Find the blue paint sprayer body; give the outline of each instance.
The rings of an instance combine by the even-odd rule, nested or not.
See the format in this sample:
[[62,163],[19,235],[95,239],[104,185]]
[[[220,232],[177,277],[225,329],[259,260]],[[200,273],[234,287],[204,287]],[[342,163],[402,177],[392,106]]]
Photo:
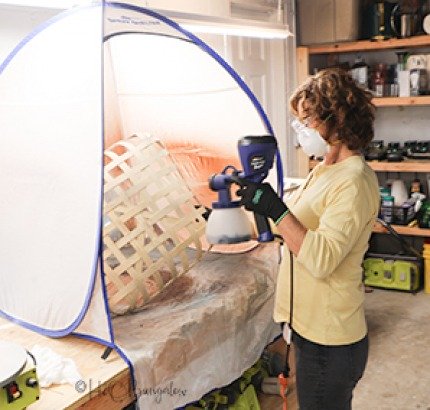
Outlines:
[[[273,166],[274,160],[277,150],[277,143],[275,138],[269,134],[264,136],[245,136],[238,141],[238,151],[243,170],[238,170],[233,166],[229,165],[224,168],[221,173],[212,175],[209,180],[209,187],[218,193],[218,201],[212,204],[213,209],[228,209],[240,207],[240,202],[232,200],[231,195],[231,184],[235,183],[241,186],[245,186],[250,183],[261,183],[267,176],[270,170]],[[258,242],[271,242],[274,238],[268,220],[264,216],[254,213],[254,217],[258,233]]]

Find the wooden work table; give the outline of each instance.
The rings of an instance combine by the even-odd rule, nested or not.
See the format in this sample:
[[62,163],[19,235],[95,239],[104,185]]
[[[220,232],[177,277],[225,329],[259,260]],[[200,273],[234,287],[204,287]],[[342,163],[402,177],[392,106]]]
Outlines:
[[27,408],[34,410],[87,409],[95,410],[100,409],[114,410],[123,408],[132,402],[134,398],[131,387],[131,379],[129,369],[126,363],[114,350],[107,359],[103,360],[101,356],[105,349],[102,345],[72,336],[56,339],[48,338],[14,324],[0,317],[0,340],[14,342],[29,350],[35,345],[47,347],[63,357],[73,359],[83,380],[75,386],[69,384],[57,385],[41,389],[40,400]]

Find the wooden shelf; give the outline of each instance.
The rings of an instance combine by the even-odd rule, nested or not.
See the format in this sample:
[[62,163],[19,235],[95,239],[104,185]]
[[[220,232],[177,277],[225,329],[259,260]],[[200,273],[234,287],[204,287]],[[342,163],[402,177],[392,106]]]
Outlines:
[[[392,225],[393,228],[398,234],[405,235],[423,237],[430,237],[430,229],[425,229],[417,227],[411,227],[400,225]],[[408,171],[403,172],[417,172],[417,162],[411,162],[410,165],[413,168],[406,168],[406,163],[387,163],[375,161],[373,162],[368,162],[371,167],[377,171],[384,170],[384,166],[389,167],[392,171],[394,166],[402,165]],[[378,223],[375,223],[373,230],[374,233],[388,233],[388,230]],[[312,169],[316,165],[320,162],[316,160],[310,160],[309,164]],[[426,168],[424,169],[430,171],[430,161],[425,164]],[[418,163],[421,168],[423,168],[424,163]]]
[[374,161],[368,161],[369,166],[375,171],[390,172],[430,172],[430,160],[423,160],[419,161],[415,160],[406,160],[401,162]]
[[430,46],[430,35],[422,35],[418,36],[414,36],[409,38],[399,39],[395,38],[382,41],[376,41],[364,40],[352,42],[344,42],[307,46],[309,54],[322,54],[341,53],[370,51],[380,51],[386,49],[405,49]]
[[[425,229],[417,227],[411,227],[399,225],[392,225],[393,229],[399,234],[404,235],[415,236],[426,237],[430,237],[430,229]],[[375,233],[388,233],[387,229],[378,223],[376,223],[373,229],[374,234]]]
[[[353,42],[345,42],[305,46],[297,47],[297,62],[298,66],[304,69],[298,71],[298,77],[301,82],[308,76],[309,56],[311,55],[356,52],[371,51],[376,52],[391,49],[404,49],[430,47],[430,35],[423,35],[402,39],[390,39],[383,41],[375,41],[365,40]],[[378,107],[424,106],[430,106],[430,95],[424,96],[398,97],[376,97],[371,101]]]
[[[430,160],[420,160],[422,161],[414,160],[404,160],[406,161],[398,162],[376,161],[366,161],[369,165],[374,171],[385,172],[430,172]],[[316,160],[309,160],[309,170],[313,169],[320,161]]]
[[[387,50],[402,50],[406,51],[419,48],[426,49],[430,49],[430,35],[420,35],[402,39],[390,39],[383,41],[374,41],[366,40],[350,42],[341,42],[335,43],[304,46],[297,47],[297,77],[301,83],[309,76],[310,55],[325,55],[345,53],[370,52],[375,52]],[[400,162],[374,161],[368,161],[369,166],[375,171],[382,172],[417,172],[430,173],[430,160],[407,160]],[[410,106],[414,107],[425,106],[430,106],[430,96],[424,96],[402,97],[376,97],[372,100],[376,107],[395,107]],[[412,227],[397,225],[392,226],[400,235],[423,237],[430,237],[430,229],[424,229],[417,227]],[[309,170],[314,168],[320,161],[314,160],[310,160],[306,158],[301,161],[300,175],[305,176]],[[389,233],[381,224],[375,224],[373,232],[378,233]],[[304,154],[299,154],[299,158],[304,157]]]
[[430,96],[417,96],[413,97],[376,97],[371,100],[377,107],[383,107],[406,106],[423,106],[430,105]]

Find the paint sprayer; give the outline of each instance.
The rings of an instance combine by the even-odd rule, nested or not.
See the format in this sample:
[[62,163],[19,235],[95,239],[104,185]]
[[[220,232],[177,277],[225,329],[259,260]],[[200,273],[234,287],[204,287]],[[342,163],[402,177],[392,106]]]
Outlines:
[[[209,187],[218,193],[218,201],[212,204],[212,211],[207,222],[206,237],[210,244],[230,244],[248,241],[252,238],[253,229],[251,222],[242,208],[239,200],[232,200],[231,193],[231,187],[233,183],[244,186],[248,183],[260,183],[266,178],[273,165],[277,147],[276,139],[270,135],[264,136],[245,136],[238,141],[238,149],[243,171],[238,170],[232,165],[226,166],[221,173],[212,175],[209,179]],[[267,217],[254,213],[259,242],[271,242],[274,238]]]

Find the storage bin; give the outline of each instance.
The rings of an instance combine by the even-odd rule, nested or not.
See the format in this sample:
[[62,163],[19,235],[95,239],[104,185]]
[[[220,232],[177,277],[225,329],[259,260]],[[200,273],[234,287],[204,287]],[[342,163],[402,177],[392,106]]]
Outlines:
[[[399,225],[406,225],[414,219],[415,215],[414,205],[409,204],[400,206],[388,206],[382,205],[380,210],[381,218],[387,222]],[[392,220],[391,221],[386,219],[389,214]]]
[[297,4],[299,44],[303,45],[356,40],[359,38],[360,18],[360,0],[299,0]]

